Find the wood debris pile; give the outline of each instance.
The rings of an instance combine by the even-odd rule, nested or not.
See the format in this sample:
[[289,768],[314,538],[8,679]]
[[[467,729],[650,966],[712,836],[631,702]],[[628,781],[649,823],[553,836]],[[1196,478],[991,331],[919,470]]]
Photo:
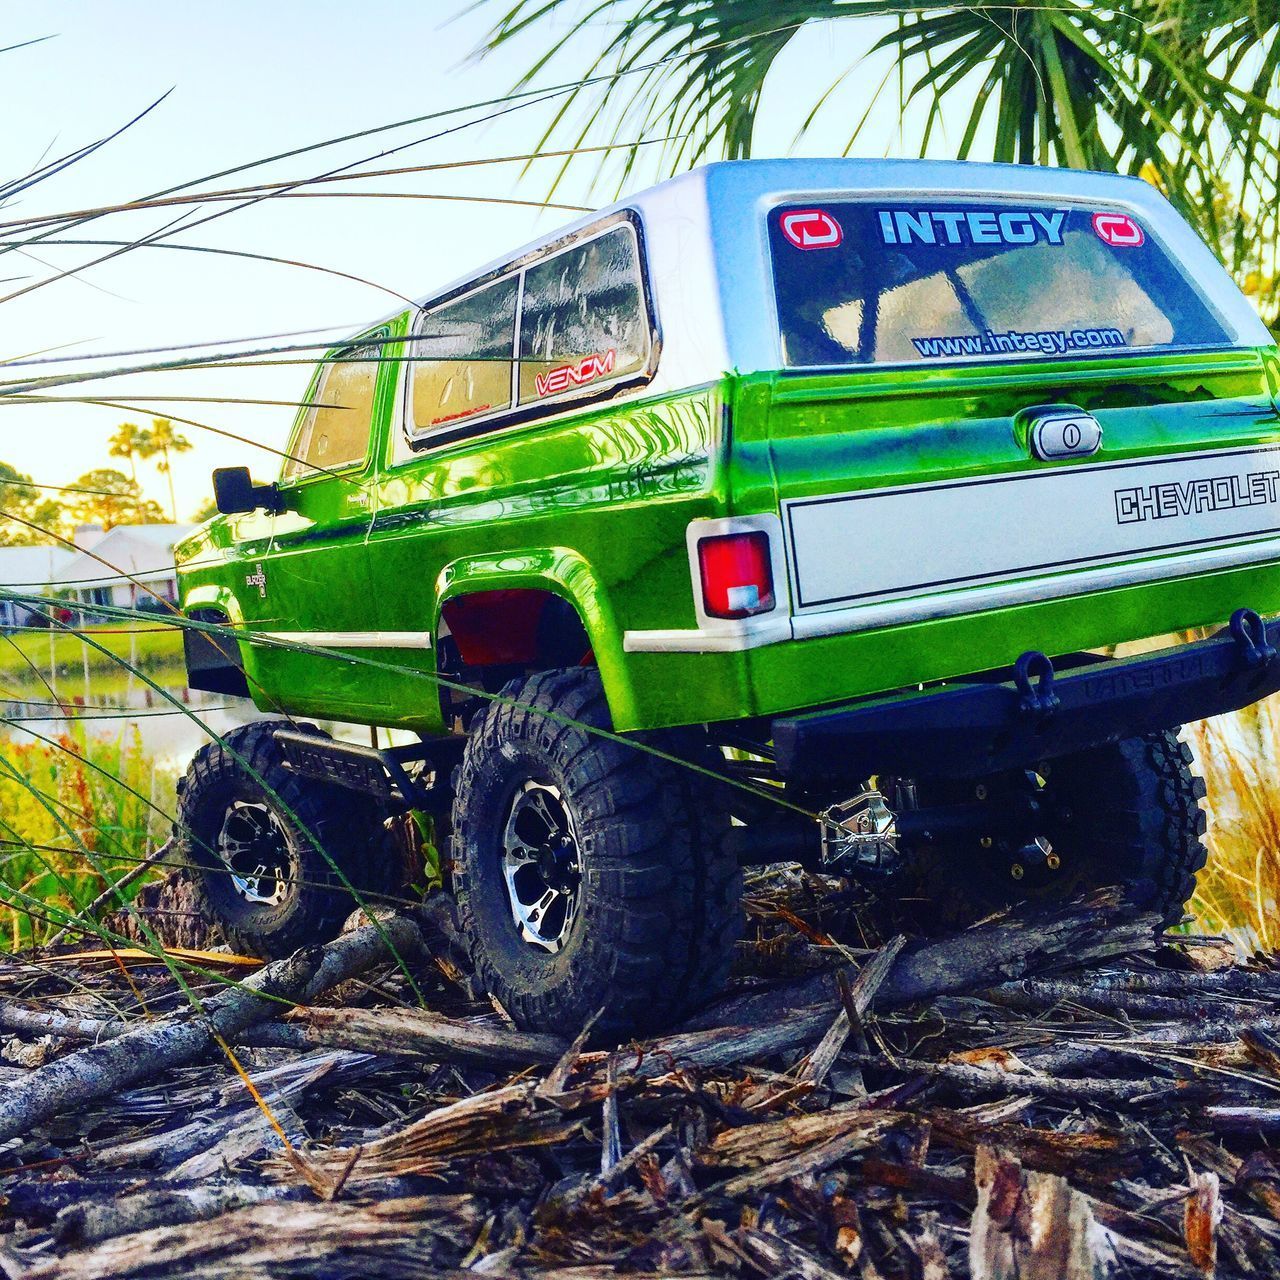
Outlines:
[[416,1277],[463,1272],[536,1277],[706,1276],[1067,1278],[1280,1276],[1280,1028],[1280,968],[1261,960],[1242,966],[1208,939],[1153,944],[1150,923],[1106,894],[1049,913],[1023,911],[940,940],[869,937],[834,887],[793,869],[766,872],[751,884],[752,927],[731,992],[681,1029],[616,1048],[519,1032],[471,992],[442,910],[385,915],[316,950],[259,968],[220,954],[183,953],[173,971],[141,952],[26,955],[0,961],[0,1275],[28,1280],[116,1277]]

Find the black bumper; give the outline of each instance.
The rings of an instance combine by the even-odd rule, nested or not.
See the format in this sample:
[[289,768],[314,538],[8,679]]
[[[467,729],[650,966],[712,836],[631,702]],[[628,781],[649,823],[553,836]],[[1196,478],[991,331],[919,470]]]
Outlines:
[[962,683],[774,720],[773,735],[778,769],[783,777],[806,785],[859,783],[876,772],[926,776],[973,777],[1013,768],[1030,767],[1043,760],[1241,708],[1280,689],[1280,661],[1268,640],[1266,627],[1252,611],[1239,610],[1228,628],[1207,640],[1124,660],[1102,660],[1058,673],[1041,653],[1023,654],[1011,680]]

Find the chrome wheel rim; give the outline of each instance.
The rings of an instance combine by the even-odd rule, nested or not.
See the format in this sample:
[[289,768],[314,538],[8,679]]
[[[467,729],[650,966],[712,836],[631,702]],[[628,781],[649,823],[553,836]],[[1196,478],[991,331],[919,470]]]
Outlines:
[[514,795],[504,828],[502,840],[502,871],[513,921],[522,941],[553,954],[564,947],[578,914],[581,883],[581,849],[572,816],[559,790],[553,786],[527,780]]
[[284,828],[270,807],[261,802],[234,801],[226,813],[216,843],[216,853],[227,872],[235,891],[245,902],[256,905],[277,905],[285,899],[288,891],[292,861]]

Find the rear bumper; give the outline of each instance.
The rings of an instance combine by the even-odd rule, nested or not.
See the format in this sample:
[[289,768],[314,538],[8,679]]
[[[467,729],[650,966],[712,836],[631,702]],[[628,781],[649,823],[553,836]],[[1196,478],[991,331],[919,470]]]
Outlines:
[[1229,627],[1208,640],[1129,659],[1101,661],[1044,676],[1041,655],[1023,655],[1018,667],[1027,674],[1002,682],[954,683],[932,690],[773,720],[773,734],[778,770],[785,778],[809,784],[858,784],[874,773],[966,777],[1023,767],[1072,752],[1241,708],[1280,689],[1280,662],[1257,615],[1241,609]]

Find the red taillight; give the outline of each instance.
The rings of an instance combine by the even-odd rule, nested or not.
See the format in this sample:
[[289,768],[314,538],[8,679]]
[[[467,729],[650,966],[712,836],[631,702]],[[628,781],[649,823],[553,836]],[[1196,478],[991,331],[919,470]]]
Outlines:
[[757,530],[703,538],[697,543],[704,611],[708,616],[726,619],[740,619],[772,610],[775,604],[769,539],[766,532]]

